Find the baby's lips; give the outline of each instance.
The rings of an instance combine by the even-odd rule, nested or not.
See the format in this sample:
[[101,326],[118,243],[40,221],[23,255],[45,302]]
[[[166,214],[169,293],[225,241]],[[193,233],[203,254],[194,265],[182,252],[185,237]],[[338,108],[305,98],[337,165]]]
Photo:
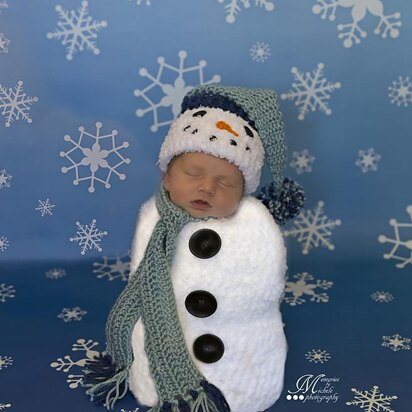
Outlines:
[[194,203],[199,202],[197,203],[205,207],[208,206],[206,207],[211,207],[210,203],[207,203],[209,202],[202,200],[204,199],[197,199],[191,202]]
[[210,205],[208,202],[202,199],[196,199],[195,202],[200,202],[204,203],[208,205]]

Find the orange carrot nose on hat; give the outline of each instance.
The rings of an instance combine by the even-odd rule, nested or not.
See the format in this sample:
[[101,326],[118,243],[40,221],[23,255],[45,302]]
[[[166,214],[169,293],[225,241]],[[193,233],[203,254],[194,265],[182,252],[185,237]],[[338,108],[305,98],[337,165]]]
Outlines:
[[259,186],[262,169],[265,159],[269,167],[273,180],[257,197],[266,205],[278,223],[282,223],[298,214],[303,205],[304,197],[302,188],[292,180],[283,177],[286,161],[286,149],[282,116],[278,104],[278,96],[274,91],[267,89],[251,89],[236,87],[226,87],[215,84],[199,86],[189,91],[183,100],[181,114],[172,124],[160,150],[158,164],[161,171],[166,172],[168,164],[174,156],[187,152],[203,152],[225,159],[238,166],[244,176],[245,182],[244,195],[252,194]]
[[237,137],[240,135],[236,132],[235,132],[229,124],[223,121],[219,121],[216,123],[216,127],[223,130],[227,130],[228,132],[233,134],[233,135]]

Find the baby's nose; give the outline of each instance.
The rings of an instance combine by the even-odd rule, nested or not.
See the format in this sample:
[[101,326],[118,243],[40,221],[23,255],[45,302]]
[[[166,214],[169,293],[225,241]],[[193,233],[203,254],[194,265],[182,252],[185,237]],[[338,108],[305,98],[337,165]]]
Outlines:
[[214,179],[207,178],[203,178],[200,184],[200,190],[201,190],[208,193],[213,194],[215,190],[215,184],[213,180]]

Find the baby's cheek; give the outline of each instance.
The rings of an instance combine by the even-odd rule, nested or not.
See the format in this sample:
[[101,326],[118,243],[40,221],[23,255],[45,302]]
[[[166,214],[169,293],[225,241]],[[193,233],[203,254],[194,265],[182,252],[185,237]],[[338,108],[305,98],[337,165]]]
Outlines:
[[224,198],[224,199],[220,201],[219,206],[219,208],[221,212],[224,216],[221,217],[228,217],[234,213],[237,207],[237,203],[233,201],[233,199]]
[[242,197],[238,198],[240,197],[235,197],[237,198],[233,201],[232,208],[233,214],[236,211],[239,206],[241,198]]

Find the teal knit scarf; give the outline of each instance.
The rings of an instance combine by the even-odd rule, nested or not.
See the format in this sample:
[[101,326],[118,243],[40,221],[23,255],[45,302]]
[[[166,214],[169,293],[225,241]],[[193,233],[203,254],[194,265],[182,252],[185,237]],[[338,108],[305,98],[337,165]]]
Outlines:
[[91,400],[105,405],[108,409],[113,408],[117,400],[126,395],[128,388],[128,373],[133,362],[132,341],[132,331],[137,321],[141,318],[145,327],[144,344],[149,363],[150,370],[159,396],[160,403],[152,408],[151,412],[167,411],[174,412],[225,412],[230,410],[224,397],[217,387],[207,382],[197,369],[187,350],[177,311],[169,268],[174,258],[177,235],[186,223],[207,219],[191,217],[188,212],[174,204],[161,184],[156,194],[156,205],[160,218],[155,227],[143,258],[136,272],[132,274],[128,284],[116,301],[109,315],[106,326],[106,335],[107,347],[106,352],[88,363],[85,370],[84,386],[89,388],[86,393],[91,396]]

